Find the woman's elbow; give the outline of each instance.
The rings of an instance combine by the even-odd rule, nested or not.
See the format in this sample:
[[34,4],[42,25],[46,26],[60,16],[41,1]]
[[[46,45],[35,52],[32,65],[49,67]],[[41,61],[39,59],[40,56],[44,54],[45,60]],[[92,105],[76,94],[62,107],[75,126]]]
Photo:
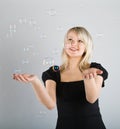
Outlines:
[[56,106],[56,104],[54,104],[46,106],[48,108],[46,109],[53,110]]
[[87,100],[90,104],[94,104],[96,102],[97,98],[86,98]]

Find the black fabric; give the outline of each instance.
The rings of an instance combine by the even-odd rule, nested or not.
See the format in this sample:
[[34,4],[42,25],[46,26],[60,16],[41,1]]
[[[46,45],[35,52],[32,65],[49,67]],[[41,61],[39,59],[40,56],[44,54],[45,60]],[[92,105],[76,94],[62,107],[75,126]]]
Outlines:
[[[96,102],[92,104],[87,101],[85,95],[84,82],[83,80],[70,82],[60,82],[60,71],[56,72],[53,71],[51,66],[47,71],[43,72],[42,78],[44,82],[49,79],[54,80],[56,83],[56,91],[57,105],[58,117],[56,127],[56,129],[106,129],[102,120],[101,114],[99,108],[99,100],[96,100]],[[90,67],[98,68],[99,69],[103,70],[103,74],[101,75],[105,81],[106,78],[107,79],[108,74],[106,70],[100,64],[93,62]]]
[[103,73],[99,75],[103,77],[103,82],[102,87],[106,86],[105,85],[105,82],[104,82],[108,77],[108,73],[106,69],[100,64],[95,62],[92,62],[90,67],[99,69],[103,71]]
[[45,85],[45,81],[48,80],[52,80],[56,82],[58,84],[60,80],[60,73],[59,69],[56,73],[53,69],[54,66],[51,66],[49,69],[42,73],[42,79]]

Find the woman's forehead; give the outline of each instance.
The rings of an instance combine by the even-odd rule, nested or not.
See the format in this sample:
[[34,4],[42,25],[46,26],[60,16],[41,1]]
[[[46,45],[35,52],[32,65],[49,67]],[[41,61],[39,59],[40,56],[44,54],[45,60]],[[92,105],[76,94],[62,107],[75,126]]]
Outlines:
[[70,31],[67,35],[67,37],[76,38],[81,39],[82,37],[79,33],[72,31]]

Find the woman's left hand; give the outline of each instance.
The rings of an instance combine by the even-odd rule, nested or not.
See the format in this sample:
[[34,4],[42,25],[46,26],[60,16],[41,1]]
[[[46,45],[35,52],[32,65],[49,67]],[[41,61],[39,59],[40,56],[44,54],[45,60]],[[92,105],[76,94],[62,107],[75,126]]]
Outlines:
[[97,78],[95,77],[99,74],[102,74],[104,72],[102,70],[95,68],[89,68],[87,69],[82,72],[83,74],[83,79],[88,79]]

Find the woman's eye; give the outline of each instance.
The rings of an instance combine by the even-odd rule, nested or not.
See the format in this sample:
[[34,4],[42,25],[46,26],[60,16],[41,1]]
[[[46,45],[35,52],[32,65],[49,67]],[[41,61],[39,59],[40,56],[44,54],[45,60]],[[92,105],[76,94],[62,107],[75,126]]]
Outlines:
[[68,41],[72,41],[72,39],[68,39]]
[[79,43],[83,43],[83,41],[82,40],[78,40]]

